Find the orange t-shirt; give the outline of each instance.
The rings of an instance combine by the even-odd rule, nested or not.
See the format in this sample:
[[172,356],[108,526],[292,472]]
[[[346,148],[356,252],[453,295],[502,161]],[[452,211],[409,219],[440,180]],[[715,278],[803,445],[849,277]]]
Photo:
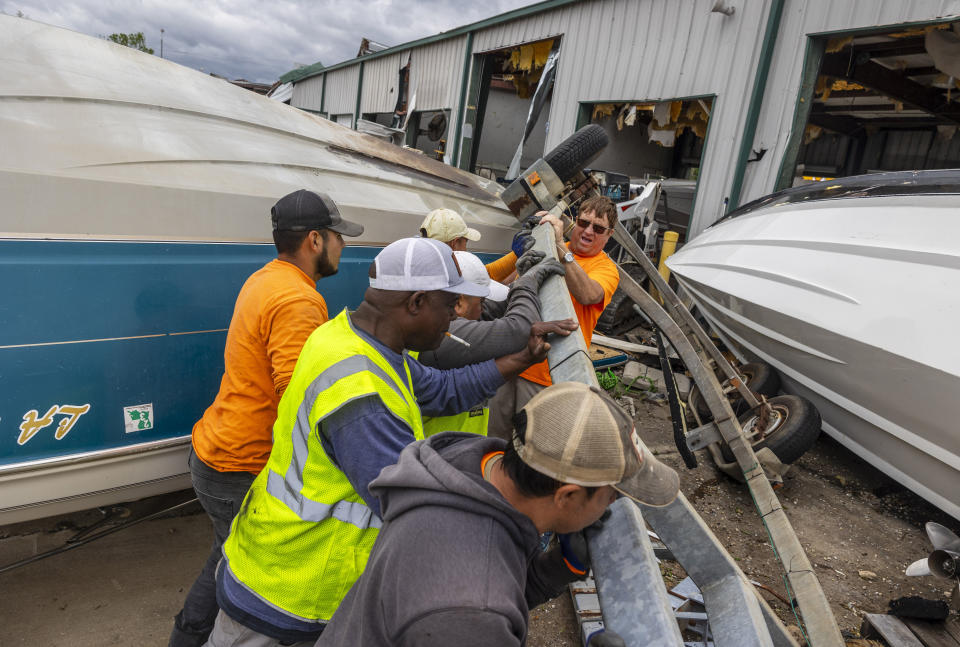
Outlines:
[[[601,314],[610,301],[619,284],[619,272],[615,263],[602,251],[596,255],[587,257],[574,254],[574,261],[585,271],[589,278],[599,283],[603,289],[604,295],[602,301],[591,305],[581,305],[571,294],[571,299],[585,343],[589,347],[594,329]],[[547,386],[552,384],[547,360],[528,368],[519,376],[532,382]]]
[[224,354],[225,370],[217,397],[193,428],[192,441],[195,453],[207,465],[224,472],[239,471],[259,473],[267,462],[272,446],[272,432],[281,395],[289,382],[297,359],[308,336],[328,319],[325,301],[317,291],[315,282],[294,264],[275,259],[249,277],[240,290],[227,335]]

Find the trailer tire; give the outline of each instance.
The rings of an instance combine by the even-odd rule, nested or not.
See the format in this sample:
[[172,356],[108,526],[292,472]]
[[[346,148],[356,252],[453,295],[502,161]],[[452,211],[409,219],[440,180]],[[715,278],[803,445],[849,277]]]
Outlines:
[[592,124],[581,128],[554,148],[544,157],[545,161],[556,174],[562,182],[566,182],[580,171],[599,154],[608,143],[609,139],[604,129],[600,125]]
[[[781,395],[768,399],[769,404],[783,418],[772,431],[761,439],[752,443],[754,450],[767,447],[785,464],[793,463],[811,448],[819,436],[821,428],[821,417],[815,406],[807,399],[794,395]],[[745,428],[758,416],[755,411],[751,410],[739,418],[741,426]],[[725,461],[735,462],[734,455],[725,443],[721,443],[721,453]]]

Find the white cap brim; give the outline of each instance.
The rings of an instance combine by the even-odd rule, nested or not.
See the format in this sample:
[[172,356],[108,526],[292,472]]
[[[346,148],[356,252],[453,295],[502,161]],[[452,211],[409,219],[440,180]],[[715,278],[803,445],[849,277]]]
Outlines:
[[471,241],[475,242],[481,240],[481,235],[479,231],[475,229],[467,227],[464,237]]
[[501,302],[507,299],[509,292],[509,287],[498,282],[491,280],[489,286],[490,293],[486,298],[495,302]]

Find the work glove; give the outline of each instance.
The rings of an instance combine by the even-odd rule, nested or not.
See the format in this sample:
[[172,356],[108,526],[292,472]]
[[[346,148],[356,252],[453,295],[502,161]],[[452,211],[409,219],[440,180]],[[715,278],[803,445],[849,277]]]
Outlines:
[[564,561],[571,572],[580,575],[585,575],[591,569],[591,562],[585,534],[588,530],[592,532],[599,531],[610,514],[610,510],[606,510],[597,521],[582,530],[571,533],[562,533],[557,535],[558,540]]
[[[532,249],[532,246],[518,256],[516,264],[516,269],[519,276],[524,276],[528,271],[546,257],[544,252]],[[528,239],[532,243],[533,239]]]
[[535,283],[537,290],[549,276],[564,276],[566,270],[564,265],[555,259],[548,259],[541,262],[530,270],[524,278]]
[[590,635],[587,641],[587,647],[626,647],[625,640],[618,634],[610,630],[602,629]]
[[540,218],[536,216],[529,216],[523,221],[521,230],[515,234],[511,245],[511,249],[519,259],[533,244],[533,240],[531,236],[532,229],[540,223]]

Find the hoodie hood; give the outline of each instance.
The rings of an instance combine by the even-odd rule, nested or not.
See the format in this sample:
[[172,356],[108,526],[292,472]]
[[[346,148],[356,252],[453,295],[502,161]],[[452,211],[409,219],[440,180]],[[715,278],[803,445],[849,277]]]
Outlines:
[[388,523],[412,509],[422,506],[443,506],[494,518],[507,530],[514,542],[531,552],[538,547],[539,534],[531,520],[513,507],[494,486],[483,479],[480,470],[481,460],[487,453],[504,450],[506,441],[468,433],[448,432],[409,445],[402,451],[396,464],[385,468],[369,487],[370,492],[380,500],[382,519]]

